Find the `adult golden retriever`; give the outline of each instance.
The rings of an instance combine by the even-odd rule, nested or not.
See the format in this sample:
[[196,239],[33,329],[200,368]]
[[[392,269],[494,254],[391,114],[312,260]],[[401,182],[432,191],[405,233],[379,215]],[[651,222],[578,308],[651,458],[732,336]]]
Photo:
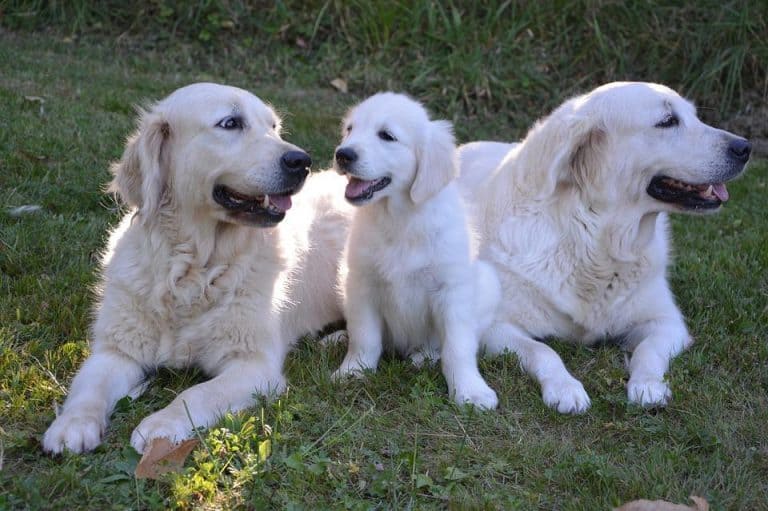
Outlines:
[[92,351],[74,379],[64,406],[44,436],[43,448],[50,452],[91,450],[100,443],[111,410],[122,396],[141,393],[146,375],[159,367],[199,367],[213,379],[184,390],[165,408],[145,418],[134,430],[130,444],[141,453],[150,439],[161,437],[178,440],[188,437],[195,427],[212,425],[222,413],[252,405],[255,394],[267,395],[281,392],[287,386],[281,369],[288,349],[297,338],[342,318],[341,303],[336,288],[338,264],[346,233],[349,207],[337,195],[340,177],[330,173],[309,178],[307,189],[292,200],[306,180],[311,161],[305,152],[280,138],[280,117],[256,96],[236,88],[206,82],[182,87],[141,115],[136,133],[128,140],[122,159],[113,166],[113,188],[133,209],[112,232],[104,258],[99,300],[92,329]]
[[591,402],[582,384],[568,372],[558,355],[541,340],[552,337],[588,344],[607,339],[617,339],[632,355],[629,363],[628,400],[646,406],[664,406],[672,395],[664,376],[670,360],[693,342],[666,279],[669,247],[667,212],[707,213],[715,211],[729,198],[725,183],[744,171],[751,149],[747,140],[701,123],[692,104],[667,87],[649,83],[611,83],[564,103],[548,117],[538,122],[519,145],[477,141],[460,148],[462,183],[477,216],[481,237],[480,258],[493,264],[499,274],[504,295],[494,323],[481,341],[490,354],[509,350],[517,354],[523,368],[539,381],[545,403],[563,413],[583,413]]

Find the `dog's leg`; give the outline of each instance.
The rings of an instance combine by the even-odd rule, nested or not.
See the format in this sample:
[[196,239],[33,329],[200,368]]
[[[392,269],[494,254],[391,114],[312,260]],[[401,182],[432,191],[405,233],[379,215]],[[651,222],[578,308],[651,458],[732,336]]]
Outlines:
[[441,355],[442,370],[448,387],[449,394],[457,404],[471,404],[482,409],[492,409],[498,407],[498,398],[495,391],[488,385],[480,373],[477,363],[479,345],[478,330],[473,308],[468,306],[464,297],[471,294],[462,285],[442,292],[438,303],[433,304],[433,312],[439,336],[442,340]]
[[349,340],[347,353],[340,367],[332,375],[332,379],[339,379],[351,375],[361,375],[365,369],[375,370],[377,366],[383,350],[382,332],[383,328],[383,320],[372,304],[365,301],[351,302],[347,313],[347,329]]
[[578,414],[587,410],[590,405],[590,399],[582,384],[569,373],[559,356],[552,348],[541,342],[535,340],[520,329],[508,323],[495,323],[483,334],[482,345],[487,355],[494,355],[508,351],[516,354],[523,369],[534,377],[539,382],[545,404],[561,413]]
[[134,360],[114,352],[97,352],[88,357],[74,378],[67,398],[60,413],[45,433],[42,444],[45,451],[53,453],[61,453],[64,449],[77,453],[92,450],[100,444],[110,414],[118,400],[129,394],[136,395],[145,374],[141,366]]
[[630,377],[627,386],[628,400],[646,407],[665,406],[672,396],[668,385],[664,380],[664,376],[669,366],[669,361],[689,346],[693,341],[689,335],[681,313],[671,317],[647,322],[637,326],[629,333],[627,347],[632,353],[629,365]]
[[449,394],[457,404],[470,404],[482,409],[495,409],[498,405],[498,398],[495,391],[488,385],[480,373],[477,364],[478,341],[472,328],[467,328],[467,324],[459,324],[450,320],[445,327],[445,335],[441,353],[442,370],[448,387]]
[[281,371],[281,364],[274,364],[274,360],[233,360],[223,367],[215,377],[208,381],[189,388],[180,393],[167,407],[145,418],[134,430],[131,437],[131,444],[135,450],[141,453],[153,438],[167,438],[174,443],[190,437],[194,428],[211,426],[222,416],[228,412],[235,412],[254,405],[254,394],[273,396],[284,391],[286,383]]

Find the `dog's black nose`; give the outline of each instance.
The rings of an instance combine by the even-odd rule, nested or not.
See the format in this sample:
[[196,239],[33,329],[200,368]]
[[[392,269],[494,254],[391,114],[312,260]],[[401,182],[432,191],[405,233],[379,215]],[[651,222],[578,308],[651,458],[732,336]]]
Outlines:
[[335,156],[337,162],[341,167],[345,167],[352,163],[356,161],[358,157],[357,153],[353,150],[349,148],[341,148],[336,151]]
[[311,167],[312,161],[309,155],[302,151],[288,151],[281,156],[281,167],[285,172],[290,173],[306,172]]
[[728,148],[728,152],[729,156],[730,156],[738,161],[746,163],[749,159],[751,152],[752,147],[748,140],[741,138],[736,138],[729,143]]

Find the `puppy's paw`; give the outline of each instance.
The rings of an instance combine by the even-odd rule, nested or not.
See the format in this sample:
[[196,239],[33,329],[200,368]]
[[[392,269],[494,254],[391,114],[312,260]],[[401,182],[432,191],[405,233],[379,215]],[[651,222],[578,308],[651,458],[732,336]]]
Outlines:
[[637,404],[647,408],[661,407],[666,406],[672,396],[670,388],[664,381],[652,378],[631,378],[628,383],[627,389],[629,402]]
[[435,349],[424,349],[413,353],[409,357],[413,365],[417,368],[421,368],[427,365],[431,365],[440,360],[440,352]]
[[484,380],[480,380],[469,385],[457,386],[453,394],[455,402],[459,405],[463,405],[468,404],[480,409],[487,410],[498,408],[498,398],[496,392],[486,384]]
[[44,451],[55,454],[68,450],[74,453],[80,453],[92,450],[99,445],[107,422],[105,417],[94,414],[71,412],[57,417],[45,433],[42,443]]
[[166,409],[155,413],[145,418],[134,430],[131,437],[131,446],[139,453],[143,453],[145,449],[153,438],[167,438],[173,443],[179,442],[188,438],[192,432],[192,425],[186,415],[180,416],[172,411]]
[[546,405],[564,414],[580,414],[586,411],[590,407],[591,401],[581,382],[569,375],[544,379],[541,382],[542,397]]
[[324,347],[331,346],[340,343],[348,343],[348,334],[346,330],[337,330],[326,335],[322,337],[318,340],[319,344]]
[[376,371],[376,365],[370,365],[357,357],[349,358],[351,357],[346,357],[339,368],[331,375],[332,381],[339,381],[349,377],[362,378],[366,371]]
[[363,378],[365,369],[360,366],[354,365],[342,365],[341,367],[332,373],[331,377],[332,381],[339,382],[344,380],[348,378]]

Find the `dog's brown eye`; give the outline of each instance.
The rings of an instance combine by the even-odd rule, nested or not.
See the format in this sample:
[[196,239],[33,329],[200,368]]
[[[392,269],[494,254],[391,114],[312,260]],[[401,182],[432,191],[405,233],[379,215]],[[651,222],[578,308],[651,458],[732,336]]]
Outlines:
[[243,130],[243,121],[242,117],[238,116],[229,116],[219,121],[215,126],[222,128],[226,130],[236,130],[234,129]]
[[346,127],[346,132],[349,133],[352,131],[352,126],[351,124]]
[[656,124],[655,127],[660,128],[668,128],[675,127],[679,125],[679,119],[675,114],[671,114],[666,117],[661,121]]
[[378,137],[382,140],[390,142],[392,141],[396,141],[396,139],[392,134],[385,130],[380,130],[378,133]]

